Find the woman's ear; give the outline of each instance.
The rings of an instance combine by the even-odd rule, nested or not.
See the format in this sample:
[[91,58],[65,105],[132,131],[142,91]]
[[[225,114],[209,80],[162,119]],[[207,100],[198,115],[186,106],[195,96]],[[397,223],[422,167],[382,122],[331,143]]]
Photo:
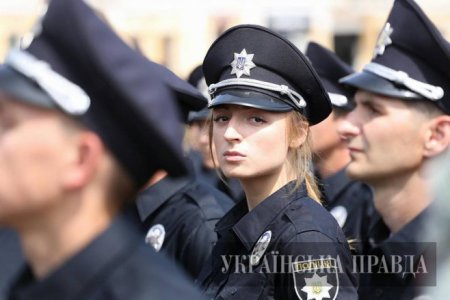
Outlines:
[[424,150],[424,157],[432,157],[436,156],[445,151],[449,147],[450,143],[450,115],[441,115],[431,120],[429,123],[425,139]]
[[99,137],[95,133],[88,131],[83,131],[76,134],[73,138],[71,151],[70,160],[63,176],[63,184],[66,189],[71,190],[78,189],[88,184],[95,176],[100,167],[105,150],[103,143]]
[[294,149],[299,147],[304,144],[308,135],[308,125],[305,123],[301,123],[303,124],[299,124],[299,127],[295,129],[295,133],[293,134],[291,134],[291,138],[289,142],[289,147]]

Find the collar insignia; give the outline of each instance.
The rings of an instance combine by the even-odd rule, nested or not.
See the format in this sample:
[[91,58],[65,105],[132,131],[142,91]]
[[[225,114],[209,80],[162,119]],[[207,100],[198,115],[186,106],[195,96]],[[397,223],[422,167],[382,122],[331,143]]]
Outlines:
[[157,253],[161,248],[163,244],[165,236],[165,230],[164,226],[160,224],[156,224],[150,228],[145,238],[145,242],[150,245],[154,248]]
[[330,212],[336,220],[340,227],[343,228],[347,219],[348,213],[345,207],[341,206],[337,206],[330,210]]
[[252,251],[252,253],[250,258],[250,262],[252,266],[254,266],[258,264],[260,260],[263,256],[270,242],[272,234],[271,230],[264,232],[258,240]]

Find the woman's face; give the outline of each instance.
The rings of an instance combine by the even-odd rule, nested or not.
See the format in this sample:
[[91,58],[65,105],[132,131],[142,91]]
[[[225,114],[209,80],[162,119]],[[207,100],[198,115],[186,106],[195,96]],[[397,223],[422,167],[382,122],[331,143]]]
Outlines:
[[288,130],[289,119],[287,113],[276,113],[263,110],[236,105],[225,105],[213,109],[213,141],[216,152],[216,158],[221,169],[226,176],[231,178],[244,179],[255,178],[261,176],[278,176],[286,167],[287,157],[289,149]]

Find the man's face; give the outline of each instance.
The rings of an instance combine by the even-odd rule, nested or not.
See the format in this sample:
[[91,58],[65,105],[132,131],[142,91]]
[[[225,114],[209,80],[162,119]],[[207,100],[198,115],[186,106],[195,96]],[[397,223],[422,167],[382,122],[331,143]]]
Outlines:
[[358,91],[355,96],[356,107],[339,126],[339,133],[346,139],[351,158],[347,171],[351,177],[370,183],[378,181],[388,180],[398,175],[411,173],[419,169],[424,160],[423,149],[425,130],[426,115],[420,112],[415,108],[410,106],[404,101],[386,97],[363,91]]
[[319,158],[323,156],[327,157],[329,153],[333,152],[333,151],[342,146],[342,142],[337,130],[338,125],[342,118],[337,117],[334,110],[326,119],[319,123],[311,127],[312,149],[313,153],[317,155]]
[[[196,121],[189,127],[192,128],[192,132],[191,136],[194,141],[196,146],[195,150],[199,151],[202,157],[203,161],[203,166],[210,169],[214,169],[215,167],[214,162],[211,155],[210,145],[208,121],[206,120],[199,120],[201,121]],[[215,151],[213,148],[213,152]]]
[[62,123],[61,115],[56,112],[39,108],[16,101],[0,93],[0,224],[6,224],[11,225],[31,217],[39,211],[50,209],[56,203],[61,196],[61,186],[60,181],[69,156],[75,154],[68,149],[70,144],[68,130]]

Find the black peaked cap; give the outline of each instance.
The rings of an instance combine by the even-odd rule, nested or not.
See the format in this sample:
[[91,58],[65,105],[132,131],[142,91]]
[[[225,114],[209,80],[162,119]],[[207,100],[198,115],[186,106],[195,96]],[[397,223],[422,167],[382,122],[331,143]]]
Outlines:
[[[351,87],[365,90],[387,96],[405,99],[432,101],[446,113],[450,114],[450,47],[448,43],[436,27],[417,4],[414,0],[396,0],[392,8],[384,27],[380,33],[371,64],[367,65],[361,72],[342,78],[341,82]],[[404,84],[400,81],[387,78],[367,69],[373,63],[398,71],[404,72],[410,78],[419,82],[409,86]],[[430,96],[414,88],[423,84],[431,85],[434,91]],[[436,97],[433,101],[430,98]]]
[[[185,174],[186,170],[181,146],[183,133],[177,103],[186,103],[193,108],[201,109],[207,102],[197,90],[164,67],[149,60],[125,44],[95,13],[83,0],[52,0],[42,20],[41,27],[25,52],[46,63],[57,73],[81,88],[90,97],[90,105],[86,111],[74,116],[98,134],[120,163],[134,180],[137,186],[142,186],[157,169],[164,169],[174,176]],[[61,108],[42,85],[15,69],[6,58],[5,63],[0,69],[0,89],[23,101],[43,106]],[[1,82],[15,83],[16,87],[3,84]]]
[[[353,94],[352,90],[339,83],[339,79],[355,72],[352,67],[339,58],[335,53],[319,44],[314,42],[309,42],[306,49],[305,53],[319,76],[327,92],[331,93],[330,98],[333,107],[337,107],[346,110],[352,110],[354,107]],[[338,95],[345,97],[344,101],[340,101],[343,97],[335,97]]]
[[208,86],[220,83],[228,79],[248,79],[260,82],[274,84],[286,87],[298,94],[306,101],[306,107],[302,109],[295,105],[291,98],[263,87],[247,86],[240,84],[219,88],[214,92],[210,107],[221,104],[232,103],[251,106],[274,111],[283,111],[295,109],[305,115],[311,125],[318,123],[327,117],[331,111],[331,106],[329,98],[318,76],[306,57],[290,42],[280,35],[264,27],[256,25],[239,25],[229,29],[216,39],[208,51],[203,63],[203,70]]

